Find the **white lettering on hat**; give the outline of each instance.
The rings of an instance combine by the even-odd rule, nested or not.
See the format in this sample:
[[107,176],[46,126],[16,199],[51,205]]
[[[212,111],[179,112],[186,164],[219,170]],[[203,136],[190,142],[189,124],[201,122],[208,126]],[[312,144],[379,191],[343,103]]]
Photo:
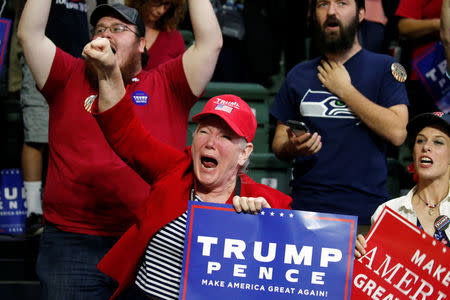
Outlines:
[[240,107],[238,103],[239,102],[234,101],[232,102],[233,101],[228,101],[218,98],[217,97],[214,103],[217,104],[225,105],[233,108],[240,109]]

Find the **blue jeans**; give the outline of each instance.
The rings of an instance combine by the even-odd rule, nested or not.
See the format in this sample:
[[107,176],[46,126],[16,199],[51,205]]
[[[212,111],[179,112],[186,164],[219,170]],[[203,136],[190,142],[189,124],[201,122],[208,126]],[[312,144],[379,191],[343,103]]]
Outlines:
[[[84,299],[89,300],[102,300],[109,299],[112,295],[117,287],[117,283],[99,270],[96,266],[104,256],[115,243],[119,237],[108,237],[73,233],[61,231],[51,224],[47,224],[41,237],[39,252],[36,265],[36,271],[41,283],[42,291],[43,295],[42,299],[57,300],[80,300]],[[133,297],[134,289],[125,295],[121,295],[120,299],[136,299],[140,297]]]

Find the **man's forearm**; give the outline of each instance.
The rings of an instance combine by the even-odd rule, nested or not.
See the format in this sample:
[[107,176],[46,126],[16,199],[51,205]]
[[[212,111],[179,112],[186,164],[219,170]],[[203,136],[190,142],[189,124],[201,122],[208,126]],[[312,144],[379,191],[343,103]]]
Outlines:
[[25,5],[18,27],[18,39],[23,48],[27,63],[39,88],[43,87],[48,77],[56,49],[55,45],[45,35],[45,31],[49,15],[52,0],[28,0]]
[[430,34],[437,33],[440,27],[440,18],[430,19],[425,19],[421,20],[408,18],[403,18],[398,22],[398,26],[399,32],[402,35],[412,39],[416,39]]
[[447,76],[449,76],[450,72],[450,0],[443,0],[441,14],[441,23],[440,34],[443,45],[445,49],[446,58],[447,62]]
[[89,66],[97,72],[97,74],[99,85],[99,101],[98,106],[99,112],[104,112],[117,104],[125,95],[126,91],[119,65],[111,48],[110,41],[106,38],[96,38],[86,45],[83,50],[82,55]]
[[398,146],[402,144],[406,136],[406,124],[408,120],[408,114],[406,105],[396,105],[394,109],[381,106],[368,99],[352,86],[351,88],[347,89],[343,95],[339,96],[348,106],[362,121],[365,124],[376,133],[390,142],[394,145]]
[[185,53],[183,57],[183,65],[187,80],[193,94],[197,96],[201,95],[211,78],[214,71],[219,53],[223,43],[222,38],[221,30],[211,4],[209,0],[189,0],[189,10],[195,38],[195,42]]
[[286,161],[293,161],[291,160],[295,158],[295,156],[292,144],[290,143],[288,139],[282,139],[275,137],[272,144],[272,150],[276,157],[281,160]]
[[114,71],[107,74],[103,73],[99,74],[99,104],[98,106],[99,112],[103,112],[109,109],[117,104],[124,96],[126,92],[123,82],[122,76],[118,67]]
[[189,0],[189,9],[193,30],[195,37],[195,46],[203,46],[202,44],[218,45],[221,46],[222,42],[222,37],[220,27],[211,4],[210,5],[210,0]]

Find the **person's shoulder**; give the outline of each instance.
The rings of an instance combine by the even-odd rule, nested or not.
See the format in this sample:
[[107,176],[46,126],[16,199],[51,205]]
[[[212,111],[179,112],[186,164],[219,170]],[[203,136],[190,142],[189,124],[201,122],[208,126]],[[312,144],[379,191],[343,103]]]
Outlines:
[[72,73],[73,76],[85,77],[86,62],[84,59],[75,57],[74,56],[58,47],[56,49],[54,59],[52,65],[52,69],[55,68],[55,75],[59,76],[63,73],[65,74]]
[[406,80],[407,74],[405,67],[401,63],[397,62],[395,58],[389,55],[384,54],[376,53],[363,49],[361,53],[361,59],[364,61],[356,62],[358,66],[364,66],[364,68],[370,68],[372,76],[391,74],[391,76],[384,78],[390,78],[395,81],[403,82]]
[[321,57],[317,57],[310,60],[306,60],[301,62],[294,66],[288,74],[291,73],[302,72],[306,70],[309,70],[316,69],[320,61]]
[[397,212],[399,211],[400,207],[405,207],[405,209],[412,209],[410,202],[411,201],[411,197],[410,193],[413,193],[410,191],[407,195],[399,196],[401,197],[394,198],[383,203],[378,207],[375,214],[379,215],[384,207],[386,206],[392,209]]
[[400,206],[404,205],[408,198],[405,194],[404,196],[399,196],[401,197],[394,198],[385,202],[384,205],[385,206],[387,206],[395,210],[396,209]]
[[180,31],[176,29],[172,29],[174,30],[166,31],[164,32],[167,32],[168,35],[175,37],[183,38],[183,37]]
[[175,57],[183,53],[184,53],[185,49],[186,48],[184,39],[182,34],[178,30],[174,29],[170,31],[167,31],[167,39],[172,45],[174,53],[172,54],[176,55],[172,57]]
[[287,79],[288,80],[300,77],[309,77],[310,79],[312,71],[315,75],[317,72],[317,67],[320,61],[321,57],[317,57],[315,58],[310,60],[306,60],[295,65],[288,73],[286,77]]
[[247,175],[243,174],[240,175],[242,187],[243,196],[260,197],[264,197],[268,202],[272,208],[286,209],[290,209],[292,200],[292,198],[284,193],[266,185],[256,182]]
[[168,75],[180,72],[180,70],[183,71],[182,60],[182,56],[180,55],[176,57],[165,61],[150,69],[142,69],[141,74],[142,73],[147,78],[168,76]]
[[376,64],[373,66],[384,66],[389,65],[389,66],[396,62],[395,58],[389,55],[385,54],[377,53],[364,49],[362,49],[361,52],[362,58],[366,60],[369,60],[370,62]]
[[149,70],[143,69],[142,69],[140,73],[134,78],[133,77],[132,81],[136,81],[143,82],[149,80],[151,80],[152,76],[155,76],[156,74],[154,69]]
[[181,33],[178,30],[174,29],[172,30],[170,30],[160,31],[159,34],[160,37],[164,37],[170,39],[183,39],[183,37]]

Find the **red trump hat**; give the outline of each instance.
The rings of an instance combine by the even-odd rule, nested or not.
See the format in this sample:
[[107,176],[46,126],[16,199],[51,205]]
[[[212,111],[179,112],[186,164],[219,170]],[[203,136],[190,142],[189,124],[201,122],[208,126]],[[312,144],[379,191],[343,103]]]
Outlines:
[[193,116],[192,120],[198,123],[203,118],[209,115],[215,115],[223,119],[236,134],[246,139],[247,142],[251,142],[255,135],[257,124],[255,115],[247,103],[238,96],[229,94],[212,97],[206,104],[201,113]]

